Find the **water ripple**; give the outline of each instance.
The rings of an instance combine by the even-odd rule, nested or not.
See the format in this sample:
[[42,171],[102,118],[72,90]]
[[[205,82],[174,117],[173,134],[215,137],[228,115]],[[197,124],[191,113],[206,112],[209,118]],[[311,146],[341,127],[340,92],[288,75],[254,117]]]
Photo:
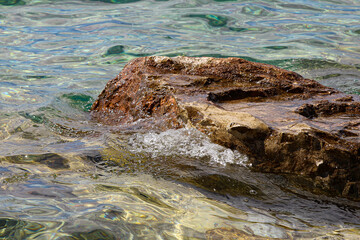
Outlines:
[[236,57],[273,64],[290,70],[294,70],[309,78],[315,78],[322,83],[350,93],[360,94],[360,50],[359,46],[360,26],[360,5],[356,0],[301,0],[256,1],[198,0],[190,1],[86,0],[58,1],[54,0],[2,0],[0,4],[0,174],[0,237],[6,239],[146,239],[201,239],[218,234],[281,238],[326,238],[357,239],[359,235],[359,207],[357,203],[312,194],[296,186],[297,181],[285,177],[251,172],[243,165],[247,157],[214,144],[201,134],[185,130],[173,130],[161,133],[135,133],[101,125],[91,120],[88,113],[91,104],[109,79],[117,75],[126,62],[134,58],[148,55]]

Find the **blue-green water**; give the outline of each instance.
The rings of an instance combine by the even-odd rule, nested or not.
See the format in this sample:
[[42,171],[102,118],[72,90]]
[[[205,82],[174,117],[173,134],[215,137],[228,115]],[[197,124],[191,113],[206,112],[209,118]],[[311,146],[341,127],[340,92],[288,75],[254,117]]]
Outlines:
[[172,130],[161,133],[147,133],[124,127],[107,127],[91,120],[87,111],[108,80],[113,78],[131,58],[149,55],[239,57],[272,64],[298,72],[303,75],[349,93],[360,94],[360,0],[295,0],[229,1],[191,0],[187,1],[85,0],[58,1],[52,0],[0,0],[0,239],[208,239],[210,229],[219,228],[237,229],[249,234],[284,239],[360,239],[360,204],[354,202],[304,190],[300,180],[273,175],[250,172],[246,165],[247,157],[209,142],[208,138],[193,130]]

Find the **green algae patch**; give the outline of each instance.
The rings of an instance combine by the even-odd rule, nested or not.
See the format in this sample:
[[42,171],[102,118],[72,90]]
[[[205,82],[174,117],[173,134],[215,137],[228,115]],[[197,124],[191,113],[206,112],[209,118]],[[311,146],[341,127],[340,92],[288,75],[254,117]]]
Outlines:
[[96,1],[108,3],[119,4],[129,3],[141,1],[142,0],[93,0],[91,1]]
[[46,118],[42,115],[44,114],[32,114],[24,112],[19,112],[19,115],[24,117],[25,118],[30,120],[35,123],[40,124],[44,123],[46,120]]
[[188,14],[190,15],[186,15],[186,17],[201,18],[207,20],[209,25],[213,27],[221,27],[226,25],[228,20],[226,17],[218,15],[206,14]]
[[91,96],[85,94],[77,93],[70,93],[68,94],[64,94],[63,93],[62,98],[66,100],[70,106],[77,109],[82,111],[89,112],[94,100]]
[[47,79],[51,78],[51,76],[41,75],[29,75],[25,76],[26,79],[31,81],[32,80],[36,80]]
[[22,0],[0,0],[0,5],[10,6],[15,5],[25,5],[25,2]]
[[247,28],[233,27],[229,27],[229,30],[237,32],[241,32],[248,31],[251,29]]
[[288,47],[286,46],[268,46],[263,48],[266,48],[264,49],[278,50],[288,49]]
[[264,28],[248,27],[250,28],[238,27],[230,27],[228,28],[230,31],[239,32],[246,32],[250,31],[258,33],[261,33],[266,31],[266,29]]

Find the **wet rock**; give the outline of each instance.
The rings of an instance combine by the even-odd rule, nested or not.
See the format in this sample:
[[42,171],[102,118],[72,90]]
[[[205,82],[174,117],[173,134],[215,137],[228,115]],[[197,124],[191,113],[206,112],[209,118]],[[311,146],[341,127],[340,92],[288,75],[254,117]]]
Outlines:
[[306,79],[296,73],[265,64],[251,62],[237,58],[220,59],[207,57],[200,58],[178,57],[173,58],[156,56],[135,59],[128,63],[120,74],[108,83],[93,105],[91,111],[93,117],[106,124],[114,124],[129,127],[136,125],[144,129],[156,128],[161,130],[188,126],[193,127],[207,134],[213,142],[223,145],[249,155],[253,168],[260,171],[280,173],[288,173],[310,177],[314,180],[314,185],[334,193],[359,200],[359,194],[360,170],[360,128],[360,105],[359,96],[350,96],[320,84],[314,80]]

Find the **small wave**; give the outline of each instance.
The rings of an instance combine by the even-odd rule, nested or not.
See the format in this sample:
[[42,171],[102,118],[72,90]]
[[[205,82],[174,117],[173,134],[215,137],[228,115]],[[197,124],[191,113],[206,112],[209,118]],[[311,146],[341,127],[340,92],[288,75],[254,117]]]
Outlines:
[[172,129],[158,133],[154,132],[144,133],[139,133],[134,135],[129,139],[128,143],[132,152],[145,154],[153,158],[164,156],[176,156],[199,159],[207,159],[212,163],[217,163],[225,166],[228,163],[233,163],[241,165],[245,165],[248,160],[247,156],[242,154],[235,150],[232,150],[211,142],[209,138],[204,134],[194,129],[180,129],[176,130]]

